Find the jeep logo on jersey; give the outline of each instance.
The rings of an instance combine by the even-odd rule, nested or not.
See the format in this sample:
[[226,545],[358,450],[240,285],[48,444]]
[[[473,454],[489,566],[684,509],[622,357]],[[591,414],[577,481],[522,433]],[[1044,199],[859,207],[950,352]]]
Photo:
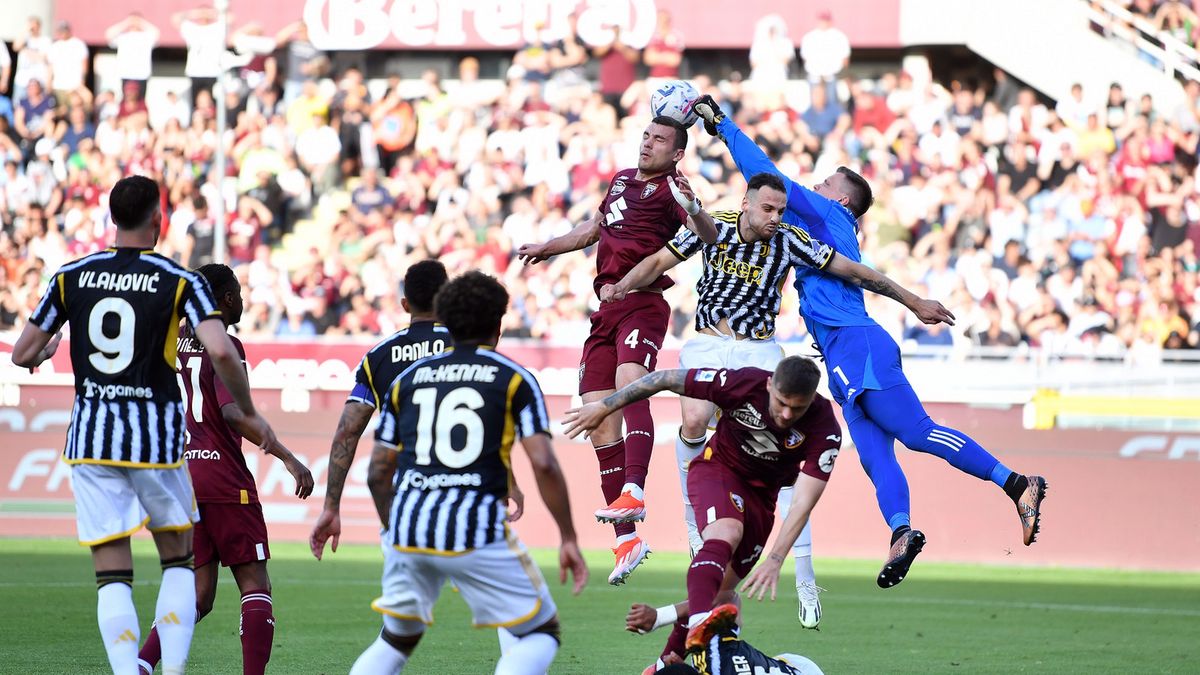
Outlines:
[[616,196],[620,194],[625,190],[626,186],[623,179],[617,179],[613,184],[610,190],[610,196]]
[[793,429],[785,440],[785,447],[790,450],[794,449],[800,446],[805,439],[805,434],[797,430]]
[[733,505],[737,510],[740,513],[744,512],[744,502],[742,497],[734,493],[729,493],[730,500]]
[[658,186],[656,183],[652,183],[645,186],[641,195],[641,199],[645,199],[652,195],[656,190]]
[[838,448],[830,448],[822,453],[818,461],[818,465],[822,471],[828,474],[832,471],[837,457],[840,451]]

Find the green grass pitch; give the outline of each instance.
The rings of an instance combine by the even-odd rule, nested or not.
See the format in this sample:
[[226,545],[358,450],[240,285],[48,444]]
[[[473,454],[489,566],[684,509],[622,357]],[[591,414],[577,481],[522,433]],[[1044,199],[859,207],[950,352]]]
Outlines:
[[[918,563],[902,586],[884,592],[875,587],[876,561],[817,560],[818,581],[825,589],[821,631],[803,631],[798,624],[792,578],[785,573],[777,602],[747,602],[745,638],[769,653],[796,651],[813,659],[828,673],[1200,673],[1200,575],[1061,569],[1006,568]],[[7,673],[106,673],[107,664],[95,622],[95,597],[89,554],[70,540],[0,539],[0,636],[0,671]],[[345,546],[318,564],[301,545],[277,543],[269,569],[273,580],[277,626],[270,670],[277,673],[344,673],[379,629],[379,618],[367,605],[378,593],[381,555],[374,546]],[[564,642],[553,673],[636,674],[655,659],[666,633],[638,636],[623,632],[623,618],[631,601],[661,605],[683,596],[686,556],[656,553],[622,588],[612,588],[604,582],[612,556],[606,552],[589,553],[593,581],[581,596],[573,597],[557,583],[553,551],[536,551],[554,591],[564,626]],[[436,619],[405,671],[417,673],[490,673],[498,650],[494,631],[470,629],[465,603],[448,589],[436,609]],[[214,612],[197,627],[188,670],[198,674],[241,673],[237,591],[228,572],[224,572]],[[135,540],[135,596],[144,637],[153,609],[159,574],[151,542]]]

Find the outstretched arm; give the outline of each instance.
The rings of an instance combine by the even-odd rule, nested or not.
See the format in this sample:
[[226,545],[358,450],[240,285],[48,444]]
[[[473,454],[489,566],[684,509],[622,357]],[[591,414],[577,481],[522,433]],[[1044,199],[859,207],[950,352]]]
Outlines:
[[520,247],[517,252],[518,258],[528,265],[534,265],[556,255],[582,249],[597,242],[600,236],[600,219],[602,215],[598,210],[587,220],[575,227],[568,233],[540,244],[527,244]]
[[647,286],[664,273],[683,261],[668,247],[664,247],[653,255],[644,259],[631,269],[619,282],[602,287],[599,294],[601,302],[612,302],[622,300],[631,291]]
[[575,438],[581,433],[587,435],[612,413],[634,402],[646,399],[656,393],[669,390],[683,396],[688,370],[684,369],[674,369],[654,372],[642,377],[600,401],[587,404],[579,408],[569,410],[564,414],[565,433],[568,437]]
[[776,597],[776,587],[783,562],[808,521],[812,510],[825,489],[827,482],[801,472],[796,482],[787,518],[783,521],[774,545],[766,557],[752,570],[743,583],[742,592],[746,597],[756,597],[761,601],[769,589],[772,602]]
[[926,324],[944,323],[954,326],[955,316],[940,303],[934,300],[920,298],[884,275],[860,263],[855,262],[844,256],[835,253],[825,271],[864,289],[893,299],[908,308]]

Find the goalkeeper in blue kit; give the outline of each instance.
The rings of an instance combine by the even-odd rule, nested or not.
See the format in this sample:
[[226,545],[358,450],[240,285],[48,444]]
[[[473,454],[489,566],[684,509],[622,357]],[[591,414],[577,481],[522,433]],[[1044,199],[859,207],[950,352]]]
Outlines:
[[[932,422],[903,372],[899,347],[889,334],[866,313],[862,289],[816,269],[798,268],[795,285],[800,298],[800,312],[826,366],[831,393],[840,406],[864,468],[875,487],[880,510],[892,533],[888,558],[876,581],[882,589],[900,584],[925,542],[924,534],[910,525],[910,498],[907,480],[896,458],[894,443],[897,439],[910,449],[937,455],[961,471],[998,485],[1015,502],[1027,547],[1036,539],[1040,525],[1040,508],[1048,487],[1044,477],[1014,473],[966,434]],[[810,190],[783,176],[763,151],[721,112],[714,100],[706,94],[697,101],[693,109],[703,118],[706,131],[722,139],[744,177],[768,171],[782,177],[788,188],[788,202],[784,220],[798,225],[814,238],[833,246],[837,253],[859,263],[858,221],[873,202],[870,185],[861,176],[844,166]]]

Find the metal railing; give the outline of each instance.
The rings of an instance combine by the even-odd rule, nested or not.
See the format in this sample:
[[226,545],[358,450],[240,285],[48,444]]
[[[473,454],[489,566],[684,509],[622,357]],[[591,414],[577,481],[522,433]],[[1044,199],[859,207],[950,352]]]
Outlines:
[[1131,45],[1138,51],[1151,57],[1169,77],[1200,81],[1200,52],[1169,33],[1159,30],[1155,24],[1145,17],[1134,14],[1114,0],[1080,0],[1088,5],[1089,19],[1094,26],[1099,27],[1105,36],[1121,40]]

